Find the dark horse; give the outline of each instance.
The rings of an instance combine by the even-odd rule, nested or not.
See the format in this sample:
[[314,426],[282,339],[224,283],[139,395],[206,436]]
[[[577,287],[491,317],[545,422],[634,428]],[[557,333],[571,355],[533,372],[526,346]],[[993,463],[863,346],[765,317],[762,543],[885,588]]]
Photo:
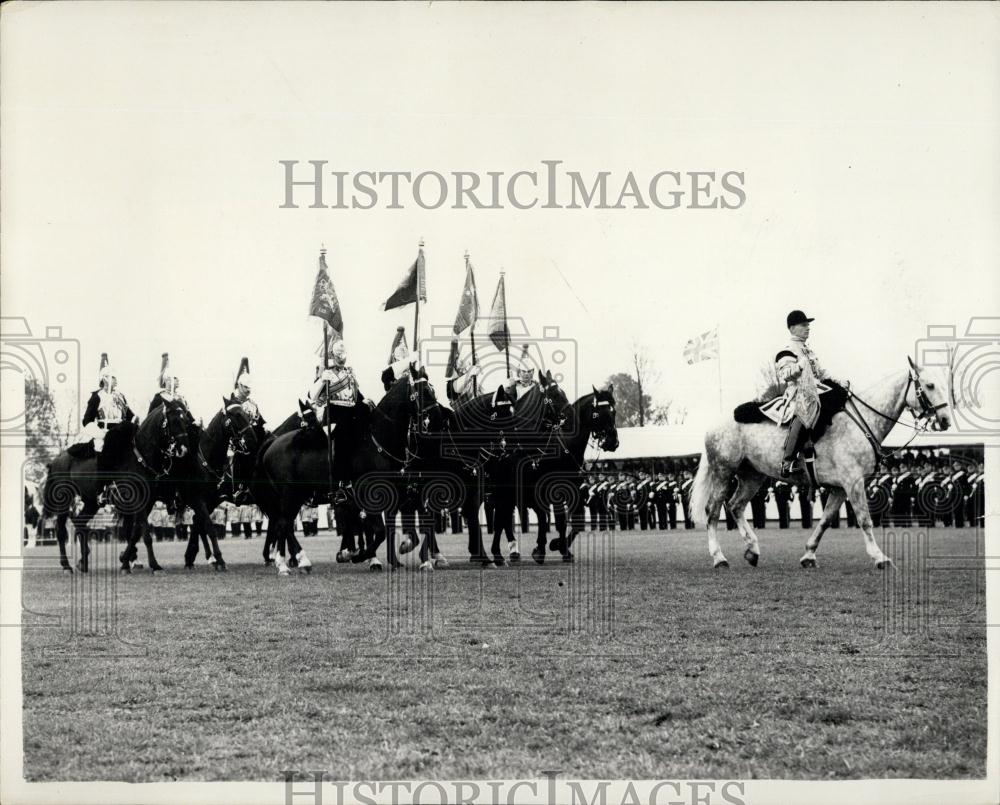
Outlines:
[[460,499],[457,504],[467,525],[469,562],[492,566],[500,552],[495,534],[492,560],[484,550],[479,519],[479,513],[484,494],[499,466],[508,459],[520,436],[514,414],[513,402],[501,385],[494,393],[464,398],[456,401],[453,412],[442,406],[445,415],[444,430],[439,439],[437,449],[431,452],[423,467],[428,471],[426,498],[430,498],[433,509],[454,508],[456,504],[440,499],[446,491],[445,482],[460,489]]
[[[491,548],[492,561],[500,567],[506,563],[500,549],[500,538],[505,533],[511,549],[510,560],[517,563],[520,559],[513,526],[514,511],[520,499],[533,505],[534,497],[531,489],[518,487],[518,469],[526,462],[535,462],[553,448],[556,430],[562,421],[562,412],[568,401],[564,393],[552,378],[551,373],[540,374],[538,386],[517,397],[502,445],[502,450],[492,452],[486,463],[487,484],[492,496],[493,508],[493,537]],[[537,509],[541,528],[543,522],[541,509]]]
[[[308,427],[279,436],[264,449],[254,483],[254,496],[267,515],[279,544],[286,542],[290,557],[306,568],[311,565],[294,535],[294,519],[301,506],[315,494],[328,495],[337,483],[351,483],[359,509],[374,521],[375,541],[353,560],[357,562],[372,558],[386,535],[381,513],[399,503],[402,471],[415,457],[418,436],[440,427],[440,408],[424,370],[415,371],[411,366],[410,372],[395,383],[372,411],[365,404],[342,410],[350,413],[350,418],[335,425],[333,448],[339,455],[333,466],[325,432],[319,427]],[[278,572],[287,572],[280,563]]]
[[[528,491],[534,508],[539,514],[539,531],[532,557],[538,563],[544,563],[547,530],[542,528],[543,519],[539,508],[544,508],[546,516],[550,503],[554,507],[558,537],[550,542],[548,547],[561,553],[564,561],[574,561],[570,549],[577,534],[583,530],[585,501],[580,488],[585,479],[584,458],[587,444],[593,439],[602,451],[613,452],[619,447],[613,387],[602,390],[597,389],[563,408],[560,425],[554,430],[554,449],[548,449],[537,460],[522,464],[521,488]],[[569,516],[570,534],[565,533],[567,513]]]
[[[204,430],[195,424],[191,426],[191,449],[185,459],[171,473],[177,485],[178,495],[185,505],[191,506],[194,513],[193,524],[185,554],[185,568],[192,568],[199,551],[199,538],[204,535],[208,537],[215,560],[214,568],[218,571],[225,570],[226,566],[214,531],[210,526],[210,513],[220,502],[224,488],[230,480],[227,466],[231,447],[234,465],[242,458],[255,455],[258,447],[258,431],[241,405],[224,400],[223,405]],[[238,478],[237,472],[233,469],[232,478]]]
[[[151,572],[162,569],[156,561],[146,521],[153,504],[156,479],[164,466],[168,467],[188,453],[188,432],[189,414],[181,404],[172,401],[153,409],[138,428],[130,422],[106,434],[102,467],[98,470],[96,457],[77,458],[65,450],[49,464],[42,495],[44,516],[56,515],[61,567],[71,570],[66,551],[67,532],[66,520],[71,518],[80,549],[79,569],[85,573],[89,568],[89,545],[87,525],[98,509],[100,495],[104,490],[123,518],[123,531],[128,541],[127,553],[134,559],[138,531],[144,538]],[[73,512],[77,495],[84,504],[80,512]],[[131,565],[122,559],[123,569]]]

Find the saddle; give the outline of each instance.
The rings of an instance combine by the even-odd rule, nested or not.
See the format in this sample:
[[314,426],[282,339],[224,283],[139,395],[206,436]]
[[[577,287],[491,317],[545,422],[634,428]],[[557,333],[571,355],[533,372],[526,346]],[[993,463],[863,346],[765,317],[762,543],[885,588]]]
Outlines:
[[[844,410],[848,397],[848,391],[832,381],[826,381],[818,385],[820,412],[815,425],[812,430],[812,441],[817,441],[822,437],[835,415]],[[778,396],[763,402],[756,400],[743,403],[734,409],[733,415],[736,422],[744,424],[754,424],[770,421],[782,427],[787,427],[787,423],[782,424],[784,409],[784,397]]]

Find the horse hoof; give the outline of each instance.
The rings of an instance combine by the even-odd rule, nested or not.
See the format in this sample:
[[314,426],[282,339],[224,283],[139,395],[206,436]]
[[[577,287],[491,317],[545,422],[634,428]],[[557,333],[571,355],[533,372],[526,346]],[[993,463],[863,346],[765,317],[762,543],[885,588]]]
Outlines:
[[119,572],[122,574],[131,574],[131,567],[127,564],[122,564]]
[[398,547],[398,554],[406,554],[410,552],[415,548],[416,544],[410,537],[406,537],[403,541],[401,541]]
[[62,570],[66,573],[72,574],[73,570],[71,566],[67,565],[62,565]]
[[800,560],[800,564],[803,569],[817,569],[817,563],[815,559],[809,557],[805,557]]
[[548,547],[550,551],[556,551],[561,552],[563,548],[564,541],[560,538],[553,538],[549,543]]
[[189,571],[194,569],[194,565],[192,564],[187,563],[183,566],[185,570]]
[[502,567],[506,565],[506,561],[504,557],[500,554],[493,554],[493,564],[498,567]]
[[759,555],[748,548],[745,552],[744,555],[745,560],[752,566],[755,567],[758,565]]
[[421,572],[429,573],[434,571],[434,567],[429,561],[425,561],[418,567]]
[[532,551],[532,557],[535,562],[540,565],[544,564],[545,558],[545,553],[544,549],[537,548]]
[[335,559],[337,563],[346,563],[351,561],[353,553],[345,549],[342,549],[336,554]]
[[439,555],[433,558],[433,567],[437,569],[443,569],[449,567],[449,561],[443,556]]
[[225,563],[220,561],[216,563],[215,568],[216,572],[226,572],[228,569]]
[[567,551],[562,556],[562,561],[565,563],[571,563],[575,562],[575,557],[571,552]]
[[727,560],[721,559],[714,564],[714,569],[729,569],[729,564]]
[[150,565],[149,569],[152,575],[158,572],[164,572],[164,568],[157,564],[155,565]]
[[281,566],[277,572],[279,576],[284,576],[286,577],[290,575],[290,569],[286,566]]
[[515,551],[510,553],[509,558],[509,563],[514,564],[520,563],[521,559],[521,554],[517,551]]
[[876,568],[879,570],[883,570],[892,566],[893,566],[892,560],[888,558],[883,559],[883,560],[876,562]]

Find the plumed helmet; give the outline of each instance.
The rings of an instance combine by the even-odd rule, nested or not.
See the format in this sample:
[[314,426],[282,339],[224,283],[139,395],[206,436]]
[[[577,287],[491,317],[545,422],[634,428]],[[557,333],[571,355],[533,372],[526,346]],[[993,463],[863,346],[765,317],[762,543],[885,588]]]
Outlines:
[[103,384],[107,380],[116,377],[116,373],[109,363],[107,353],[101,353],[101,358],[99,372],[99,383]]
[[236,380],[236,386],[242,385],[248,390],[252,389],[252,380],[249,371],[249,361],[248,357],[243,357],[238,370]]

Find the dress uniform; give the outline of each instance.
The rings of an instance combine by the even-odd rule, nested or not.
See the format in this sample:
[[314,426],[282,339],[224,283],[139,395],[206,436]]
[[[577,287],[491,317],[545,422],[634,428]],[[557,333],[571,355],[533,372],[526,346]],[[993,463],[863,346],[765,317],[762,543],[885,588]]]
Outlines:
[[164,537],[164,527],[166,516],[166,507],[164,503],[158,500],[154,504],[147,518],[147,523],[153,530],[156,542],[162,541]]
[[925,460],[918,473],[915,473],[915,499],[914,514],[918,525],[932,528],[936,520],[936,496],[933,487],[939,480],[929,461]]
[[[640,530],[646,531],[649,527],[649,500],[652,496],[652,485],[646,471],[640,471],[639,476],[640,480],[634,485],[634,497],[638,518]],[[655,521],[653,526],[655,529]]]
[[968,476],[968,494],[966,502],[966,518],[970,526],[982,527],[985,522],[984,464],[981,460],[977,465],[976,471]]
[[211,523],[216,539],[220,539],[224,538],[227,518],[227,502],[223,501],[211,512],[210,517]]
[[779,529],[787,529],[790,525],[790,505],[792,498],[792,488],[790,484],[783,480],[779,479],[773,482],[772,490],[777,510],[779,523]]
[[970,483],[970,476],[963,467],[962,462],[955,460],[952,464],[952,471],[948,479],[947,486],[949,507],[945,515],[944,525],[964,528],[966,519],[966,501],[969,495]]
[[[791,335],[787,346],[776,355],[775,366],[778,378],[787,385],[783,400],[785,414],[781,421],[790,423],[781,468],[782,477],[786,477],[792,473],[796,457],[809,437],[820,412],[818,382],[826,380],[836,382],[820,365],[816,356],[807,344],[810,324],[814,319],[808,317],[800,310],[793,310],[787,315],[786,324]],[[838,384],[849,388],[849,383],[843,382]]]
[[873,527],[881,527],[888,522],[889,518],[885,516],[891,496],[891,488],[894,479],[890,471],[884,470],[872,476],[867,487],[867,496]]
[[684,470],[684,479],[680,485],[680,492],[684,521],[685,525],[685,529],[694,529],[694,524],[690,509],[690,504],[691,488],[693,484],[693,473],[689,470]]
[[[658,526],[662,531],[670,528],[676,529],[676,504],[677,486],[672,477],[669,482],[664,473],[660,472],[653,490],[653,502],[655,507]],[[671,518],[668,510],[672,505],[673,515]]]
[[892,526],[897,527],[912,527],[913,502],[915,487],[915,481],[910,470],[909,461],[905,458],[900,462],[899,470],[894,476],[892,491]]
[[107,457],[103,455],[104,440],[107,434],[134,420],[135,416],[123,394],[117,390],[117,376],[109,364],[107,353],[102,353],[99,374],[99,388],[91,393],[82,421],[83,428],[76,440],[80,444],[92,441],[97,458],[98,470],[107,469]]
[[477,365],[469,365],[469,361],[460,357],[458,339],[451,341],[451,351],[446,372],[446,391],[449,402],[460,403],[473,398],[478,391],[478,386],[474,379],[480,375],[482,369]]

